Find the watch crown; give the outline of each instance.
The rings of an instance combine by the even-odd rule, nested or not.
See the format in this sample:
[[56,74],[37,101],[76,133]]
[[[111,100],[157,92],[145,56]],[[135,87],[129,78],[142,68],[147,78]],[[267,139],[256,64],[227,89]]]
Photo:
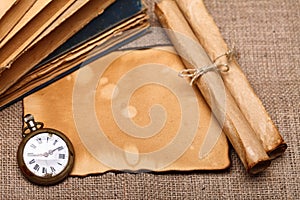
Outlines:
[[24,122],[26,123],[30,121],[34,121],[34,118],[32,114],[28,114],[24,116]]
[[[35,122],[34,117],[32,114],[28,114],[24,116],[24,122],[26,123],[27,127],[25,127],[25,129],[23,130],[25,130],[29,129],[31,132],[35,131],[43,126],[43,124],[39,122]],[[40,125],[40,127],[37,126]]]

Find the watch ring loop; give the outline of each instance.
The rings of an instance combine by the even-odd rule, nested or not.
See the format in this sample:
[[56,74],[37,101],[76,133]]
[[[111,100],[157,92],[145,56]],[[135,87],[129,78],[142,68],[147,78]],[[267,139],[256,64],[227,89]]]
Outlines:
[[[41,122],[35,122],[34,127],[29,127],[27,126],[23,128],[23,132],[22,133],[23,137],[24,137],[28,134],[36,130],[40,129],[44,127],[44,124]],[[34,128],[35,130],[32,129]]]

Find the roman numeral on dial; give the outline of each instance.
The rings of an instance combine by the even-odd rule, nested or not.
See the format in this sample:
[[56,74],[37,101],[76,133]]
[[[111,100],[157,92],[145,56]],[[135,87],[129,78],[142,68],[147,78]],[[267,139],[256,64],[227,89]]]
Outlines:
[[43,143],[42,142],[42,139],[40,138],[38,138],[36,139],[39,144]]
[[65,154],[59,154],[59,159],[65,159]]
[[51,166],[50,168],[52,172],[55,172],[56,171],[54,167]]
[[34,170],[39,171],[40,167],[37,163],[34,167]]
[[35,163],[35,159],[33,159],[28,163],[31,164]]

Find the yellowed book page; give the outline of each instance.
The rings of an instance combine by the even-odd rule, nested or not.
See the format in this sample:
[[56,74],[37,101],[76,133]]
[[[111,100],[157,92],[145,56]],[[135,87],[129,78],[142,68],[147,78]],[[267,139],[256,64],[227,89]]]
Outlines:
[[17,0],[1,0],[0,3],[0,19],[4,16],[9,9],[16,3],[17,3]]
[[18,23],[1,42],[0,44],[0,48],[5,44],[16,34],[25,26],[40,12],[53,0],[37,0],[30,10],[26,13]]
[[0,49],[0,67],[8,67],[9,69],[10,64],[16,60],[18,56],[22,53],[35,38],[39,35],[52,23],[71,5],[76,1],[74,0],[61,0],[57,1],[53,1],[47,6],[45,10],[37,15],[37,17],[26,26],[6,44]]
[[0,42],[12,29],[21,19],[29,9],[33,6],[36,1],[37,0],[28,0],[24,1],[19,1],[10,9],[8,11],[1,19],[0,22]]
[[146,20],[147,18],[144,14],[140,14],[144,17],[134,22],[134,23],[129,20],[122,26],[121,25],[111,30],[109,30],[104,34],[99,35],[97,40],[90,44],[87,42],[89,45],[82,44],[77,48],[68,53],[61,56],[57,59],[45,64],[25,75],[16,83],[12,86],[4,93],[0,97],[0,107],[1,107],[13,100],[23,95],[29,91],[31,91],[38,86],[56,78],[60,74],[62,74],[81,63],[86,59],[88,59],[102,52],[102,53],[106,51],[121,42],[126,40],[130,38],[134,35],[143,31],[150,25]]
[[[1,75],[0,82],[0,94],[2,94],[6,91],[23,76],[27,73],[36,65],[45,58],[58,47],[66,41],[98,15],[104,12],[104,8],[105,9],[115,1],[113,0],[92,0],[80,9],[75,14],[70,17],[54,30],[49,34],[43,38],[31,48],[23,52],[15,61],[11,63],[9,70],[4,70]],[[60,1],[52,1],[55,2],[62,2]],[[4,49],[0,49],[1,52]]]
[[73,4],[60,16],[48,27],[44,30],[42,34],[37,37],[30,45],[28,48],[33,45],[48,34],[58,26],[64,21],[72,15],[83,6],[91,0],[78,0]]

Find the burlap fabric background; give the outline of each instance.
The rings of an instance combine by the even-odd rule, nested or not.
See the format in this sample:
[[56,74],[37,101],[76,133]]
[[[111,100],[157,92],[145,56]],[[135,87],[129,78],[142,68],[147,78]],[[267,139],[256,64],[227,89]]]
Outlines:
[[[16,157],[17,148],[21,139],[22,115],[22,101],[0,112],[0,143],[1,147],[0,154],[0,185],[1,199],[299,199],[300,157],[300,139],[299,135],[300,129],[300,65],[299,61],[300,55],[300,11],[300,0],[205,0],[206,5],[216,21],[224,37],[229,44],[235,43],[238,51],[241,55],[239,62],[251,83],[289,146],[284,156],[274,161],[269,169],[257,176],[249,176],[245,171],[235,152],[231,151],[232,166],[228,170],[221,172],[200,172],[159,174],[143,173],[139,174],[117,173],[110,173],[82,178],[72,177],[57,186],[49,187],[40,187],[32,185],[23,179],[17,166]],[[147,38],[135,42],[133,46],[138,45],[161,43],[168,43],[163,36],[153,34],[156,40]],[[153,15],[153,2],[149,0],[149,11],[153,25],[159,26]]]

